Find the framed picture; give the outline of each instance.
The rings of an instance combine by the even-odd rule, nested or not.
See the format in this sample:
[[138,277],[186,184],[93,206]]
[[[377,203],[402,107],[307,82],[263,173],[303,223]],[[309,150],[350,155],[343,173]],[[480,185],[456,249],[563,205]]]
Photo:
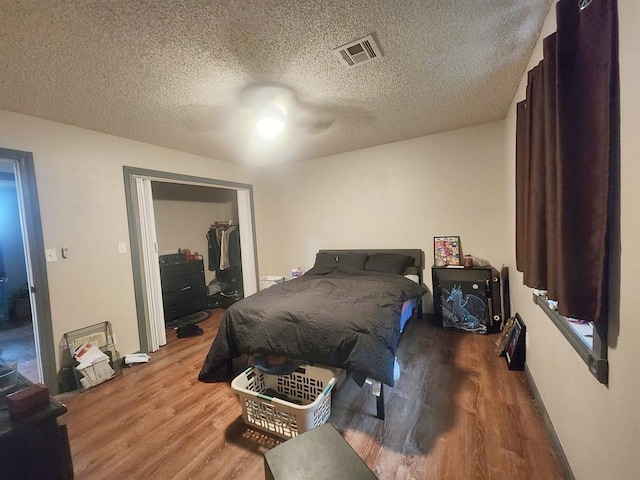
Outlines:
[[523,370],[525,361],[525,334],[526,328],[519,314],[516,313],[510,338],[505,351],[505,356],[509,370]]
[[443,236],[439,237],[434,237],[434,266],[446,266],[450,265],[455,266],[459,266],[461,257],[460,240],[460,236]]
[[494,345],[494,351],[500,356],[505,356],[507,346],[509,345],[509,341],[513,330],[514,322],[514,318],[508,318],[500,335],[498,339]]

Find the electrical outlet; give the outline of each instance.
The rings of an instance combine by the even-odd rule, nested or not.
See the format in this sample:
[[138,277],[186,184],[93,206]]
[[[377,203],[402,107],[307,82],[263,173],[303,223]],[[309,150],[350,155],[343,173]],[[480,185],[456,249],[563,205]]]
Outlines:
[[45,249],[45,255],[46,261],[47,263],[52,262],[56,262],[57,260],[57,256],[56,249]]
[[69,257],[69,247],[62,247],[61,252],[61,253],[62,258],[66,258],[65,259]]

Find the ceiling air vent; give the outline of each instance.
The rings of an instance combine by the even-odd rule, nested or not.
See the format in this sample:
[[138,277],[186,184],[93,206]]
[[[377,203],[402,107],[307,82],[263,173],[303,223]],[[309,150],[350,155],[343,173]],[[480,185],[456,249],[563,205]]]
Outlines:
[[372,35],[368,35],[368,36],[335,49],[333,50],[345,67],[349,68],[366,63],[382,56],[382,55],[378,46],[375,42]]

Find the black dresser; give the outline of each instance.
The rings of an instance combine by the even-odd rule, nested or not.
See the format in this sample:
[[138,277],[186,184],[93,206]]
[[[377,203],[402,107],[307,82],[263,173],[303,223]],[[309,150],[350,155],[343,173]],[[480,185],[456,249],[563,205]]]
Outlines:
[[207,308],[208,304],[207,290],[204,269],[204,264],[202,260],[186,262],[186,261],[171,263],[170,259],[175,258],[171,254],[168,258],[160,257],[160,268],[165,324],[169,325],[176,320]]

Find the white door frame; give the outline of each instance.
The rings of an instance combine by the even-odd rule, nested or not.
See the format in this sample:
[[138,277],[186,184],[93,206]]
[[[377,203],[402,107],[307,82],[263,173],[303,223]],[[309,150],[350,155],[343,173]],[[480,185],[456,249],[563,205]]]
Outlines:
[[[257,256],[254,225],[253,190],[252,185],[152,170],[124,166],[125,188],[129,226],[130,248],[133,271],[140,346],[140,350],[144,352],[154,351],[155,342],[153,332],[164,331],[164,316],[152,315],[148,313],[159,306],[162,310],[159,267],[145,266],[145,257],[148,261],[155,255],[157,265],[157,243],[153,252],[155,240],[143,239],[143,230],[146,230],[145,236],[149,234],[149,223],[144,226],[141,221],[141,215],[149,216],[149,209],[142,213],[144,200],[140,196],[150,194],[139,193],[137,185],[140,179],[170,183],[230,189],[237,191],[239,222],[241,237],[241,250],[244,293],[247,296],[257,292],[258,282]],[[153,239],[155,239],[155,224],[154,226]],[[151,217],[154,211],[151,206]]]
[[141,177],[135,177],[140,227],[140,241],[142,258],[145,305],[145,311],[147,330],[148,351],[156,351],[162,346],[166,344],[166,335],[159,262],[152,188],[150,179]]
[[244,296],[248,296],[258,291],[258,280],[254,229],[252,192],[248,189],[237,189],[238,217],[240,230],[241,252],[241,257],[243,277],[243,286]]
[[43,235],[35,174],[35,170],[32,153],[8,149],[0,148],[0,159],[13,163],[21,219],[32,319],[34,330],[34,338],[36,345],[36,353],[40,379],[49,389],[52,394],[58,394],[58,383],[56,365],[56,354],[52,323],[48,281],[47,275]]

